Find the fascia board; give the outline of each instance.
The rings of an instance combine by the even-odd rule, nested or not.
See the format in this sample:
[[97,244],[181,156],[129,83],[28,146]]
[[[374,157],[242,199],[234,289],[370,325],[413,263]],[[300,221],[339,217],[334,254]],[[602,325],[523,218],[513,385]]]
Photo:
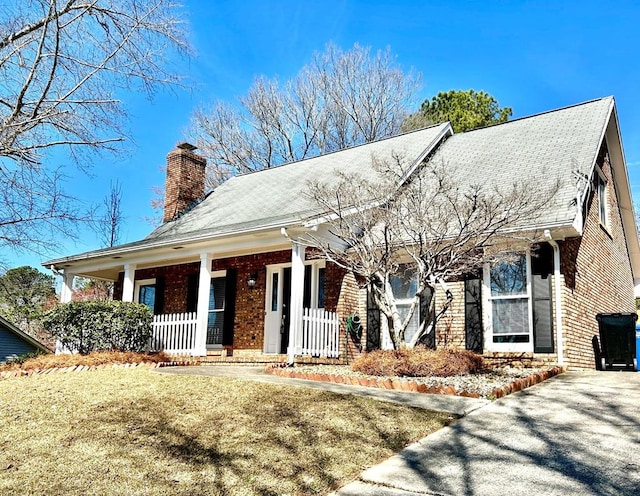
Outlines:
[[607,131],[607,143],[611,161],[611,165],[614,170],[613,175],[618,204],[622,221],[622,225],[634,279],[640,279],[640,244],[638,240],[638,232],[635,220],[635,215],[623,145],[618,120],[617,112],[614,107]]
[[581,196],[576,203],[576,214],[573,223],[576,230],[582,235],[584,231],[584,224],[586,220],[582,217],[582,212],[584,212],[586,202],[588,201],[590,186],[596,168],[598,155],[601,145],[607,134],[610,122],[615,109],[615,103],[612,97],[607,114],[606,123],[602,129],[598,143],[598,146],[595,152],[594,157],[589,169],[588,178],[583,191],[581,192]]
[[[414,161],[409,169],[399,181],[397,187],[400,188],[415,172],[419,166],[439,145],[445,137],[454,135],[451,124],[447,122],[436,136],[425,148]],[[314,227],[327,222],[339,218],[336,214],[325,214],[320,216],[311,218],[304,223],[304,227]],[[370,203],[370,209],[383,203],[386,200],[375,200]],[[349,215],[350,212],[355,212],[359,209],[354,208],[346,210],[345,215]]]
[[[208,234],[189,236],[185,236],[168,240],[164,239],[136,243],[132,245],[123,245],[117,247],[101,250],[92,251],[57,259],[53,259],[42,263],[41,265],[47,268],[55,267],[56,269],[61,268],[65,265],[98,259],[119,256],[123,258],[132,256],[152,250],[163,249],[172,249],[177,246],[186,245],[204,244],[230,238],[236,238],[245,235],[253,235],[274,230],[278,232],[281,227],[288,227],[301,225],[299,221],[287,223],[276,223],[262,227],[235,231],[230,233]],[[186,251],[179,250],[185,253]]]
[[446,124],[440,132],[416,159],[410,168],[400,180],[397,187],[401,187],[414,173],[420,165],[440,144],[444,138],[452,136],[454,133],[450,122],[446,122]]

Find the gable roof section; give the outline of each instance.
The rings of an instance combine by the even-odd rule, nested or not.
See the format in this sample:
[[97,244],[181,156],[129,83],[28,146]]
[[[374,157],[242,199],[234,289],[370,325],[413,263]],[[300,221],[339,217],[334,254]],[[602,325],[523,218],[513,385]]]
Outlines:
[[22,340],[39,349],[45,352],[50,352],[51,350],[38,340],[27,334],[20,329],[9,321],[4,318],[0,315],[0,328],[1,328],[15,335]]
[[380,161],[391,160],[394,155],[400,155],[415,167],[444,137],[452,134],[450,125],[445,123],[417,131],[280,166],[231,178],[217,188],[202,202],[183,216],[156,229],[145,240],[152,241],[188,238],[195,233],[201,236],[206,233],[213,235],[228,234],[272,226],[282,226],[298,223],[305,219],[322,213],[317,205],[307,194],[309,181],[320,179],[330,183],[332,178],[337,178],[336,171],[354,173],[370,177],[377,174],[374,168],[374,159]]
[[607,97],[455,135],[448,123],[285,165],[232,178],[214,190],[204,201],[175,221],[164,224],[140,241],[44,262],[45,266],[64,267],[77,262],[94,266],[100,258],[107,265],[119,264],[116,259],[141,255],[148,250],[167,250],[180,245],[223,241],[238,235],[262,232],[298,225],[323,213],[306,194],[309,181],[320,179],[329,183],[337,171],[358,173],[372,178],[376,174],[372,158],[383,162],[398,154],[406,159],[410,170],[421,170],[418,166],[423,160],[440,161],[458,175],[462,187],[474,184],[508,186],[523,179],[544,192],[552,182],[559,181],[560,187],[553,199],[539,214],[533,225],[529,223],[517,227],[527,229],[549,229],[559,237],[580,235],[582,228],[582,207],[591,178],[602,141],[606,138],[615,172],[616,190],[619,195],[628,248],[635,278],[640,282],[640,253],[633,216],[633,208],[613,97]]
[[535,225],[521,226],[529,228],[547,228],[557,226],[571,226],[581,207],[576,205],[582,200],[582,196],[575,202],[586,182],[578,183],[578,175],[590,176],[613,108],[613,97],[608,97],[524,118],[452,136],[435,152],[431,160],[441,162],[457,174],[464,185],[483,184],[505,188],[523,180],[531,183],[531,187],[548,191],[555,181],[559,180],[560,186],[553,200],[539,214]]

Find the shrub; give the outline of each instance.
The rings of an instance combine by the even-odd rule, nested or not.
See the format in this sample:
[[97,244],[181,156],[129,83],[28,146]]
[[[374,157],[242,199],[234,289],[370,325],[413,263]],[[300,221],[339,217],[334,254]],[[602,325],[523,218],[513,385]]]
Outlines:
[[387,350],[378,350],[361,355],[352,363],[352,369],[365,374],[379,376],[401,376],[408,377],[439,376],[443,377],[475,373],[483,368],[483,360],[482,356],[469,351],[444,348],[433,350],[421,348],[413,349]]
[[52,354],[41,355],[27,359],[21,363],[12,362],[4,365],[0,365],[0,371],[20,369],[25,370],[41,370],[55,368],[62,368],[81,365],[88,366],[96,366],[106,364],[118,364],[148,362],[165,362],[170,360],[169,356],[162,352],[156,353],[114,352],[100,351],[102,352],[92,352],[88,355],[72,354],[60,354],[56,355]]
[[83,354],[101,350],[114,351],[143,351],[147,346],[152,334],[152,314],[147,306],[135,303],[115,301],[85,301],[83,302],[72,302],[58,306],[45,314],[43,321],[44,328],[67,349]]

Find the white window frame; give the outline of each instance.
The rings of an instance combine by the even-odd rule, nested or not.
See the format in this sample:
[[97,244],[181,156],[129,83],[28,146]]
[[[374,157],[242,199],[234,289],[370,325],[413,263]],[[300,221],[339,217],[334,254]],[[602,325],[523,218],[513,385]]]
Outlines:
[[[516,253],[525,253],[526,259],[526,275],[527,279],[526,290],[526,295],[518,295],[492,296],[491,292],[490,269],[490,264],[486,263],[483,268],[483,280],[482,297],[484,312],[484,321],[486,322],[484,336],[484,348],[486,351],[499,352],[533,352],[534,348],[533,325],[532,279],[531,268],[531,261],[530,248],[525,250],[517,250]],[[527,297],[528,317],[529,342],[519,343],[494,343],[492,302],[500,300],[517,299],[523,299]]]
[[312,266],[311,273],[311,285],[310,302],[311,308],[318,309],[319,289],[319,273],[320,269],[325,269],[325,304],[326,302],[326,260],[315,260],[310,262],[305,262],[305,266],[308,265]]
[[[395,302],[399,312],[401,308],[405,308],[409,309],[414,300],[414,297],[408,298],[399,298],[395,299],[395,294],[394,296]],[[417,324],[419,328],[420,323],[420,306],[419,302],[415,309],[412,318],[414,320],[417,315],[418,322]],[[416,285],[416,289],[418,285],[417,279],[418,275],[417,272],[411,272],[411,279],[416,281]],[[405,337],[405,342],[407,342],[406,335]]]
[[608,181],[599,165],[596,169],[596,192],[598,199],[598,208],[599,222],[603,227],[608,228],[609,224],[608,222],[609,214],[607,185]]
[[[209,322],[209,318],[212,313],[226,313],[227,302],[225,297],[224,305],[222,309],[215,309],[211,310],[209,309],[210,301],[207,302],[207,325],[206,332],[208,333]],[[225,270],[221,270],[217,271],[211,271],[211,282],[217,278],[225,278],[225,293],[226,289],[227,279],[226,281],[227,271]],[[213,344],[207,344],[207,349],[218,349],[223,346],[219,344],[211,345]],[[224,319],[228,317],[224,314],[223,321],[223,329],[224,327]],[[210,299],[210,291],[209,293],[209,301]],[[212,287],[210,282],[210,288]]]
[[[137,280],[134,283],[134,303],[140,303],[139,298],[140,300],[140,291],[141,287],[148,286],[156,286],[156,278],[151,278],[147,279]],[[155,307],[154,309],[154,315],[155,313]]]

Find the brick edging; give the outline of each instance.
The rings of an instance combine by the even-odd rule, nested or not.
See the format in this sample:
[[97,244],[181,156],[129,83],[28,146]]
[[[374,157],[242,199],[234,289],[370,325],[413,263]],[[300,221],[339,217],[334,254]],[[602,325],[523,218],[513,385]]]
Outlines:
[[[391,389],[429,394],[438,394],[453,395],[476,398],[481,396],[477,393],[463,390],[459,391],[451,386],[428,386],[412,379],[398,378],[355,377],[336,374],[301,372],[289,367],[283,367],[272,363],[264,369],[266,373],[282,377],[328,382],[340,384]],[[566,371],[563,367],[556,366],[548,370],[536,373],[524,378],[517,379],[507,385],[494,389],[490,395],[497,399],[532,386]]]
[[0,379],[6,379],[16,377],[29,377],[35,375],[43,375],[55,373],[61,373],[80,372],[113,368],[132,368],[136,367],[155,368],[163,366],[164,362],[154,362],[144,361],[136,363],[117,363],[93,365],[77,365],[65,367],[57,367],[42,369],[14,369],[0,372]]

